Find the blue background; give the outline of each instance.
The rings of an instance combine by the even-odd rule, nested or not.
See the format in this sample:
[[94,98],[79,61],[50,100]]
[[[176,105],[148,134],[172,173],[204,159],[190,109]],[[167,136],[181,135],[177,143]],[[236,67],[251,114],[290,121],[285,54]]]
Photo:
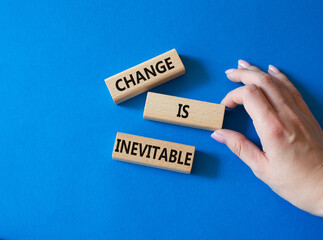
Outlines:
[[[323,219],[311,215],[296,208],[275,194],[263,183],[254,176],[250,169],[225,147],[210,138],[211,132],[144,120],[142,116],[146,93],[118,105],[114,104],[104,82],[106,78],[173,48],[177,49],[187,70],[185,75],[152,90],[156,92],[218,103],[231,90],[240,85],[227,80],[223,71],[236,66],[239,58],[249,61],[266,70],[269,63],[285,72],[300,90],[314,114],[322,125],[322,87],[323,63],[322,50],[323,2],[319,0],[308,1],[298,0],[245,1],[241,0],[199,1],[28,1],[1,1],[0,6],[0,239],[323,239]],[[111,157],[115,136],[117,131],[197,146],[192,174],[188,175],[115,161]],[[251,121],[241,106],[240,108],[226,113],[224,127],[240,131],[259,144]]]

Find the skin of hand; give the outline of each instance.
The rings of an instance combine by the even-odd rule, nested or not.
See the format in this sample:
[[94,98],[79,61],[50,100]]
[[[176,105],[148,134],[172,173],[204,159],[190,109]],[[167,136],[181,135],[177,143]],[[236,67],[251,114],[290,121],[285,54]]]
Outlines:
[[216,140],[227,145],[230,150],[249,166],[255,175],[269,186],[277,194],[297,207],[314,215],[323,217],[323,131],[300,94],[288,78],[275,67],[269,64],[268,74],[243,60],[239,60],[237,69],[230,69],[226,71],[228,79],[234,82],[242,82],[244,86],[234,89],[225,96],[221,103],[230,109],[242,104],[252,120],[262,145],[262,150],[240,133],[226,129],[216,130],[211,136]]

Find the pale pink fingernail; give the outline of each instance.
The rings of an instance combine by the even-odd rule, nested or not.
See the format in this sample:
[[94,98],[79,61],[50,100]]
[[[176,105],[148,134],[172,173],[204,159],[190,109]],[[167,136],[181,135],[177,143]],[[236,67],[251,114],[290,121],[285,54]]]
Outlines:
[[216,131],[212,133],[211,136],[212,138],[221,143],[225,144],[225,140],[223,136]]
[[237,69],[229,69],[224,72],[227,74],[228,74],[233,72]]
[[279,69],[272,65],[269,65],[269,69],[273,72],[275,73],[279,73],[280,72]]
[[249,63],[246,61],[241,59],[238,61],[238,65],[242,67],[243,68],[249,68],[251,66],[250,63]]

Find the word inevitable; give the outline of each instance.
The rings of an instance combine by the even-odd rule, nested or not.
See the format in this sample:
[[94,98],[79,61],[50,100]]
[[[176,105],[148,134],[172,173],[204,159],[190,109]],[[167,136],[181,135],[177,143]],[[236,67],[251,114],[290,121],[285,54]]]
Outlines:
[[167,52],[129,69],[104,80],[108,88],[113,99],[116,104],[120,103],[150,89],[173,79],[184,74],[185,72],[185,68],[180,58],[175,49],[174,49]]
[[121,133],[117,133],[117,135],[115,143],[112,157],[117,160],[155,167],[170,170],[187,173],[191,172],[195,150],[195,147],[182,144],[174,143],[160,140],[133,135]]

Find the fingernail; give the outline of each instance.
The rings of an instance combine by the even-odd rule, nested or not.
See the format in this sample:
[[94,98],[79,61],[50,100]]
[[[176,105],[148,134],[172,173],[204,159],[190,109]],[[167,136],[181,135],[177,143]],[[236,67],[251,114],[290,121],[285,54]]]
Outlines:
[[250,63],[247,62],[247,61],[240,59],[238,62],[238,66],[241,66],[243,68],[249,68],[251,66]]
[[225,140],[223,136],[216,131],[212,133],[211,136],[212,138],[221,143],[225,144]]
[[275,73],[279,73],[280,72],[279,69],[272,65],[269,65],[269,70],[270,70]]
[[233,72],[237,69],[229,69],[224,72],[227,74],[228,74]]

